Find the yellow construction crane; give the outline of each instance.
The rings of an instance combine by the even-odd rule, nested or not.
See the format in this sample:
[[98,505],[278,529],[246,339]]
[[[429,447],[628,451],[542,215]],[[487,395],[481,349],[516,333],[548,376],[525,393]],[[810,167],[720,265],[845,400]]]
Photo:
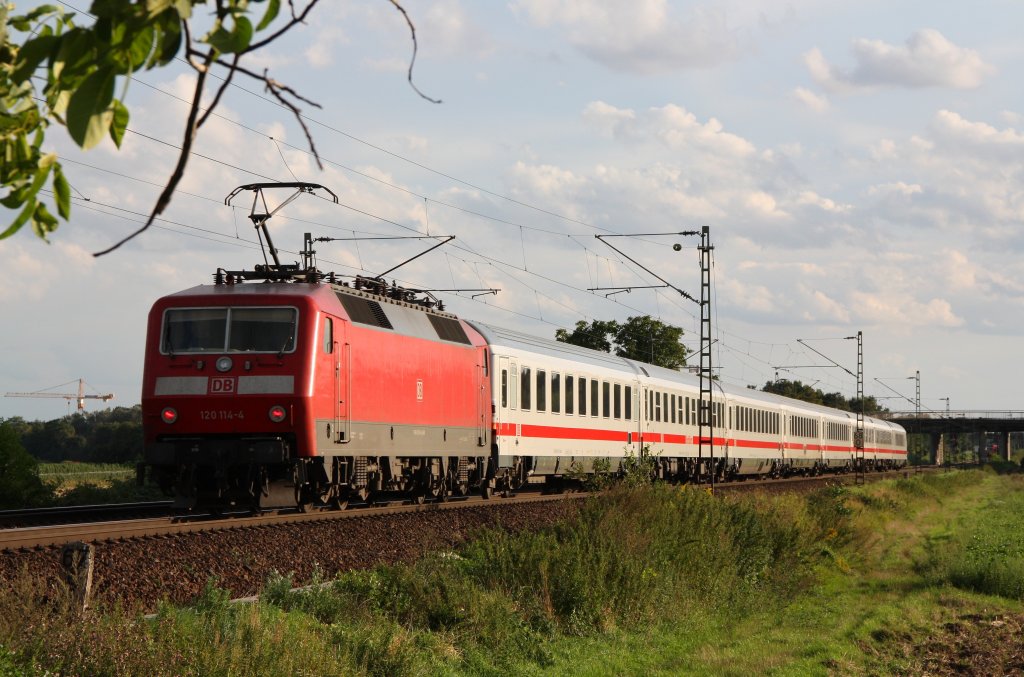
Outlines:
[[105,402],[114,398],[114,394],[84,394],[85,383],[83,379],[77,379],[78,389],[77,393],[70,393],[50,392],[51,390],[75,383],[73,381],[45,390],[33,392],[7,392],[4,397],[39,398],[62,398],[69,401],[73,400],[77,401],[77,410],[84,411],[84,399],[98,399]]

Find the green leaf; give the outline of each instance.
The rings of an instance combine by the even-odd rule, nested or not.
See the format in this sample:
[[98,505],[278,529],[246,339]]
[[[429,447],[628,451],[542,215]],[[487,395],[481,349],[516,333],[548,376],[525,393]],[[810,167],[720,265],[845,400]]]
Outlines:
[[191,16],[193,5],[193,0],[174,0],[173,4],[176,8],[178,13],[182,20],[188,20]]
[[129,54],[130,58],[130,70],[134,71],[144,64],[152,52],[157,32],[155,27],[146,27],[138,33],[132,41]]
[[252,24],[247,17],[239,15],[235,17],[235,24],[232,36],[235,47],[233,51],[238,52],[244,51],[251,43],[254,32]]
[[126,106],[119,100],[115,99],[112,104],[113,114],[113,118],[110,127],[110,135],[116,147],[120,148],[129,119],[129,112]]
[[38,202],[33,197],[25,206],[12,224],[2,233],[0,233],[0,240],[8,237],[18,231],[28,220],[32,215]]
[[0,200],[0,205],[12,210],[17,208],[24,204],[28,189],[27,185],[16,190],[12,190],[9,194]]
[[59,215],[66,220],[70,219],[71,203],[71,196],[70,185],[64,175],[60,165],[56,164],[54,170],[53,186]]
[[[32,183],[22,195],[22,199],[26,201],[25,206],[12,224],[0,235],[0,239],[6,238],[16,232],[31,218],[36,214],[41,203],[35,198],[39,190],[44,184],[56,160],[56,153],[51,153],[41,157]],[[39,232],[39,223],[37,219],[34,223],[37,232],[42,238],[44,234]],[[42,213],[52,219],[53,217],[44,208]],[[57,226],[54,224],[50,231]]]
[[154,17],[169,8],[173,4],[173,0],[146,0],[146,8],[150,18]]
[[182,41],[182,35],[180,22],[173,20],[168,20],[157,26],[159,32],[156,43],[157,47],[147,66],[149,68],[165,65],[174,59],[180,49]]
[[59,225],[57,220],[47,209],[44,203],[37,201],[36,208],[33,213],[33,228],[37,235],[45,240],[46,234],[55,230]]
[[236,16],[233,30],[229,33],[222,25],[206,36],[206,41],[222,53],[229,54],[237,53],[245,50],[251,42],[253,31],[251,22],[245,16]]
[[11,74],[11,81],[16,84],[28,80],[41,63],[52,51],[58,40],[54,35],[38,37],[27,41],[18,51],[14,70]]
[[62,10],[58,7],[54,5],[42,5],[35,8],[19,18],[29,22],[33,22],[47,14],[61,14]]
[[115,77],[112,67],[105,67],[89,75],[72,95],[67,108],[67,126],[72,139],[81,147],[87,150],[97,144],[107,132],[114,116],[110,106],[113,97]]
[[256,28],[257,32],[261,31],[271,24],[278,14],[280,9],[280,0],[270,0],[268,3],[267,9]]

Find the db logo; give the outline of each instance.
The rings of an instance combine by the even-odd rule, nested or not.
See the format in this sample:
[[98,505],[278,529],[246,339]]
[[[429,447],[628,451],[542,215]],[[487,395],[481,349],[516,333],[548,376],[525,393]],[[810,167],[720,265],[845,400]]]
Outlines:
[[234,394],[236,391],[236,377],[214,377],[216,378],[211,378],[209,392],[211,394]]

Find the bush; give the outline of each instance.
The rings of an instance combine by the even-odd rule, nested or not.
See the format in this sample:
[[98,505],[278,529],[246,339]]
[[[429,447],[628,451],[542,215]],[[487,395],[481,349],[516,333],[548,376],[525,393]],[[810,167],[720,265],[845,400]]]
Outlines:
[[49,493],[38,475],[38,463],[21,445],[18,434],[13,427],[5,423],[0,423],[0,509],[15,509],[39,506],[45,501]]

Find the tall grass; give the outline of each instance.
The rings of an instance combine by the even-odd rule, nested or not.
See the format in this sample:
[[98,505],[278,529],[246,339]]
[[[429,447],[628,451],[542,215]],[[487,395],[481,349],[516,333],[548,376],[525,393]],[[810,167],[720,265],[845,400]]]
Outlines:
[[[784,605],[814,581],[819,566],[848,567],[845,560],[870,540],[875,520],[942,497],[980,479],[979,472],[891,482],[855,490],[836,487],[806,495],[713,497],[700,490],[662,485],[618,488],[586,502],[575,520],[535,533],[486,530],[461,550],[429,554],[416,563],[345,573],[331,580],[315,574],[313,584],[294,592],[288,574],[272,575],[255,605],[229,605],[226,592],[211,584],[189,609],[163,606],[152,621],[108,605],[80,620],[57,587],[38,587],[28,579],[0,593],[0,675],[39,672],[111,675],[154,674],[250,675],[265,674],[424,675],[445,673],[506,674],[524,665],[549,666],[557,638],[601,635],[610,632],[641,633],[653,624],[689,623],[695,616],[725,626],[766,605]],[[980,564],[970,571],[995,571],[991,565],[1010,550],[1006,539],[1016,521],[991,520],[992,538],[962,545]],[[1024,491],[1010,507],[1024,515]],[[1008,569],[1004,581],[1024,580]],[[953,569],[932,568],[952,580]]]
[[1006,479],[1009,485],[1018,490],[1004,492],[981,505],[970,521],[960,520],[953,529],[938,530],[927,540],[925,557],[918,563],[918,570],[933,584],[945,583],[965,589],[1024,601],[1024,477],[1016,475]]

